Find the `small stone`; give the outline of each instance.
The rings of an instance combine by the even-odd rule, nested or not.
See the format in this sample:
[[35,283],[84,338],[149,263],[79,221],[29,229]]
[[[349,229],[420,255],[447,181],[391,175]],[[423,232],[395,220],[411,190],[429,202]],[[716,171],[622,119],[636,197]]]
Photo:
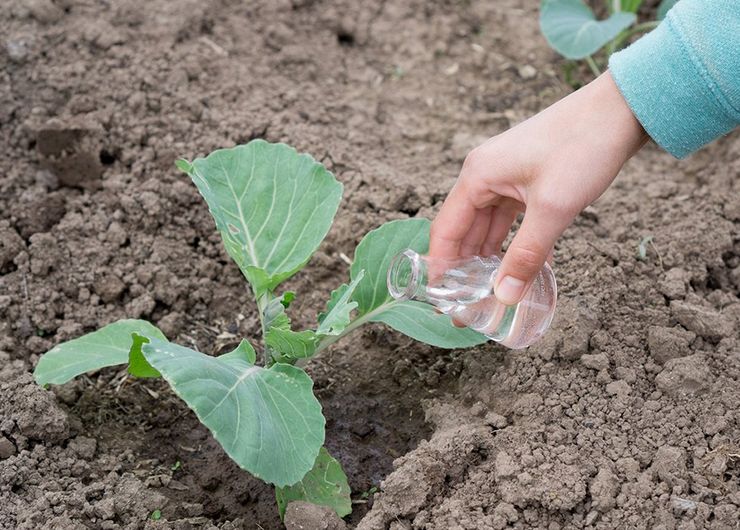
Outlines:
[[733,332],[733,325],[731,320],[724,315],[714,310],[680,301],[673,300],[670,304],[671,315],[682,325],[687,329],[711,341],[716,342],[725,337],[731,336]]
[[16,454],[16,449],[13,443],[2,435],[0,435],[0,460],[8,458]]
[[299,501],[295,501],[288,504],[285,515],[284,523],[287,530],[345,530],[347,527],[345,522],[329,507],[315,505],[307,502]]
[[649,350],[656,362],[662,365],[668,361],[675,358],[687,356],[691,353],[689,347],[690,343],[696,338],[696,334],[679,327],[672,328],[657,326],[649,326],[647,340]]
[[593,370],[599,371],[605,369],[609,368],[609,360],[605,353],[599,353],[597,354],[586,354],[582,355],[580,359],[583,365]]
[[518,67],[518,74],[522,79],[527,80],[534,78],[537,75],[537,71],[532,65],[526,64]]
[[664,369],[656,376],[655,381],[657,387],[662,391],[670,395],[693,394],[703,391],[707,388],[712,377],[711,372],[703,356],[696,354],[689,356],[670,360],[665,365]]

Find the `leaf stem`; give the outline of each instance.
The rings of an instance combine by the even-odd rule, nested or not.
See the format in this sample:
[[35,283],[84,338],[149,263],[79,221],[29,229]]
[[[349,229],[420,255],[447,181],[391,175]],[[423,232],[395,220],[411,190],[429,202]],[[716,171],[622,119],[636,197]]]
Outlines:
[[634,35],[643,32],[647,32],[656,28],[660,23],[660,21],[649,21],[637,24],[623,31],[609,43],[607,51],[608,55],[610,55],[621,48],[625,41]]
[[381,313],[384,312],[399,302],[394,300],[389,303],[383,304],[371,311],[353,320],[340,334],[336,335],[327,336],[322,339],[316,349],[316,353],[322,351],[332,344],[338,341],[362,325],[372,320],[372,318]]
[[600,76],[602,72],[601,71],[592,56],[588,55],[585,59],[588,65],[592,72],[596,77]]

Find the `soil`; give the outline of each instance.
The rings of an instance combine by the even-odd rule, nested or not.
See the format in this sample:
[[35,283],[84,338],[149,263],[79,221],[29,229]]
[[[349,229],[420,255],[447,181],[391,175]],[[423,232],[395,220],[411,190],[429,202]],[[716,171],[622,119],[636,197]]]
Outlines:
[[[172,161],[258,138],[287,142],[321,160],[345,185],[344,201],[329,236],[307,268],[284,286],[300,294],[291,311],[295,322],[309,327],[330,291],[349,275],[345,261],[364,233],[386,221],[411,216],[432,217],[452,184],[467,150],[568,94],[561,63],[538,33],[537,3],[518,0],[441,2],[389,0],[172,1],[6,0],[0,16],[0,139],[0,529],[281,528],[271,489],[239,469],[163,382],[130,380],[122,370],[106,369],[47,391],[35,385],[29,373],[43,351],[122,317],[151,319],[173,340],[214,353],[235,346],[241,337],[258,338],[259,324],[239,271],[229,260],[196,188],[174,169]],[[361,529],[616,528],[740,528],[740,137],[734,133],[681,162],[649,145],[625,169],[606,195],[577,218],[555,250],[555,268],[561,290],[557,317],[544,341],[516,353],[491,344],[463,351],[446,351],[419,344],[382,326],[369,326],[307,364],[327,417],[327,446],[345,467],[357,503],[347,525]],[[643,260],[637,247],[650,235]]]

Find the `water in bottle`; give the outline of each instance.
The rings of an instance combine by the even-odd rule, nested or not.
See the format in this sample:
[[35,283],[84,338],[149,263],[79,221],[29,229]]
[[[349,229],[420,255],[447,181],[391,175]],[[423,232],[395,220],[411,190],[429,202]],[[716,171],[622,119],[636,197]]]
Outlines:
[[388,270],[387,281],[390,294],[397,300],[417,300],[431,304],[461,323],[510,348],[517,349],[527,347],[539,339],[550,325],[555,309],[557,290],[555,278],[551,268],[547,263],[538,274],[522,300],[517,305],[505,306],[494,297],[493,285],[502,261],[498,256],[484,257],[477,256],[447,260],[421,255],[408,248],[393,259]]

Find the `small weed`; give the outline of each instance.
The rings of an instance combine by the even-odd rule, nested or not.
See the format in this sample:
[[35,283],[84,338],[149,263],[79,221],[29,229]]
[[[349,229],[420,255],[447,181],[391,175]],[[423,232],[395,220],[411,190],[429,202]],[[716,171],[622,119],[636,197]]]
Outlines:
[[377,492],[379,487],[373,486],[372,487],[362,493],[360,496],[362,499],[366,499]]

